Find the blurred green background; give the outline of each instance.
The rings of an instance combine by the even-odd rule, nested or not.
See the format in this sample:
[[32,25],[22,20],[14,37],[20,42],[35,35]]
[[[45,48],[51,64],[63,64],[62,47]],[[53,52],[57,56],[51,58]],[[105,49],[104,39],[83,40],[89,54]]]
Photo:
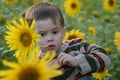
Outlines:
[[[7,68],[3,66],[1,61],[2,59],[6,59],[11,61],[15,61],[15,58],[12,56],[14,51],[10,51],[7,46],[8,46],[5,42],[4,38],[6,29],[6,25],[12,21],[13,19],[17,19],[22,16],[24,17],[26,10],[32,5],[38,2],[47,1],[47,2],[51,2],[56,4],[61,8],[65,21],[65,26],[67,27],[67,31],[69,31],[73,29],[77,29],[84,33],[85,33],[85,35],[84,37],[86,41],[97,44],[101,46],[107,50],[110,57],[112,61],[112,65],[109,70],[109,72],[106,78],[106,80],[119,80],[120,78],[120,57],[120,53],[117,49],[117,47],[114,43],[114,40],[115,32],[120,32],[120,0],[117,0],[116,5],[116,10],[113,12],[112,13],[103,9],[103,0],[80,0],[82,4],[81,10],[80,10],[78,14],[72,17],[70,17],[65,13],[64,2],[66,0],[7,0],[10,1],[16,1],[11,3],[6,3],[6,0],[0,0],[0,69],[5,69]],[[91,26],[95,28],[96,33],[97,34],[93,36],[89,35],[89,31],[88,28],[91,27]]]

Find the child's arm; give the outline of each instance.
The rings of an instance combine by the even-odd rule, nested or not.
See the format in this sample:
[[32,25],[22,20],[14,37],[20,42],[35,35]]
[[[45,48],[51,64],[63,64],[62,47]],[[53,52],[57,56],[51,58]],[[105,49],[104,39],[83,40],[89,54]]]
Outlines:
[[107,55],[104,49],[99,46],[95,44],[89,44],[85,42],[84,43],[83,41],[84,45],[80,47],[80,53],[83,53],[76,56],[75,57],[75,58],[79,64],[80,65],[80,69],[82,70],[80,70],[82,74],[85,74],[89,72],[97,72],[102,71],[109,68],[111,65],[111,61],[109,57]]
[[[62,64],[66,64],[73,67],[78,67],[79,64],[80,72],[81,74],[85,74],[91,72],[96,72],[103,71],[105,69],[109,68],[111,64],[111,60],[110,59],[106,54],[105,50],[99,46],[95,44],[89,44],[86,42],[80,41],[82,42],[76,44],[76,45],[71,46],[73,47],[69,46],[71,47],[67,48],[65,52],[66,52],[70,53],[68,54],[62,53],[58,56],[58,61]],[[69,55],[70,54],[73,54],[71,55],[73,56]]]

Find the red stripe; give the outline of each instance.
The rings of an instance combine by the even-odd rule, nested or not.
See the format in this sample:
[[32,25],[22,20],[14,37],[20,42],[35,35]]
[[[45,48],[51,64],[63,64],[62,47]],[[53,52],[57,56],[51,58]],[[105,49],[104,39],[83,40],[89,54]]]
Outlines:
[[90,48],[87,53],[87,54],[91,54],[98,59],[98,60],[100,64],[100,71],[99,69],[100,72],[104,70],[105,65],[103,59],[100,58],[97,54],[93,53],[91,53],[91,48]]
[[91,47],[87,52],[88,55],[91,51]]
[[96,54],[95,53],[91,53],[93,56],[97,58],[100,64],[100,71],[99,69],[100,72],[104,70],[105,64],[104,66],[104,61]]
[[80,42],[84,39],[76,39],[78,40],[74,40],[69,43],[69,45],[72,45]]

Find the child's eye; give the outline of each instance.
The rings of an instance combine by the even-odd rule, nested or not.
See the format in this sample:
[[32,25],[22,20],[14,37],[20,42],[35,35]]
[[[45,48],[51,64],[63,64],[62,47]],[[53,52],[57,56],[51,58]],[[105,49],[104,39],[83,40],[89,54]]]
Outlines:
[[53,34],[56,34],[60,31],[53,31]]
[[39,34],[43,37],[47,34],[44,33]]

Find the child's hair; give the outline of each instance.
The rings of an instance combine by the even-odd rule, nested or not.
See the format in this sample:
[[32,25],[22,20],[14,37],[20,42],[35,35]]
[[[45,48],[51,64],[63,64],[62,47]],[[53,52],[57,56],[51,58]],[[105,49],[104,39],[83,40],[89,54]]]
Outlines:
[[48,18],[52,19],[55,24],[56,24],[57,19],[58,20],[62,26],[63,28],[64,26],[64,21],[62,13],[60,9],[54,4],[46,2],[40,2],[42,3],[38,3],[34,5],[29,8],[25,15],[25,17],[27,21],[29,26],[30,26],[33,19],[37,20],[35,21],[43,19],[48,19]]

